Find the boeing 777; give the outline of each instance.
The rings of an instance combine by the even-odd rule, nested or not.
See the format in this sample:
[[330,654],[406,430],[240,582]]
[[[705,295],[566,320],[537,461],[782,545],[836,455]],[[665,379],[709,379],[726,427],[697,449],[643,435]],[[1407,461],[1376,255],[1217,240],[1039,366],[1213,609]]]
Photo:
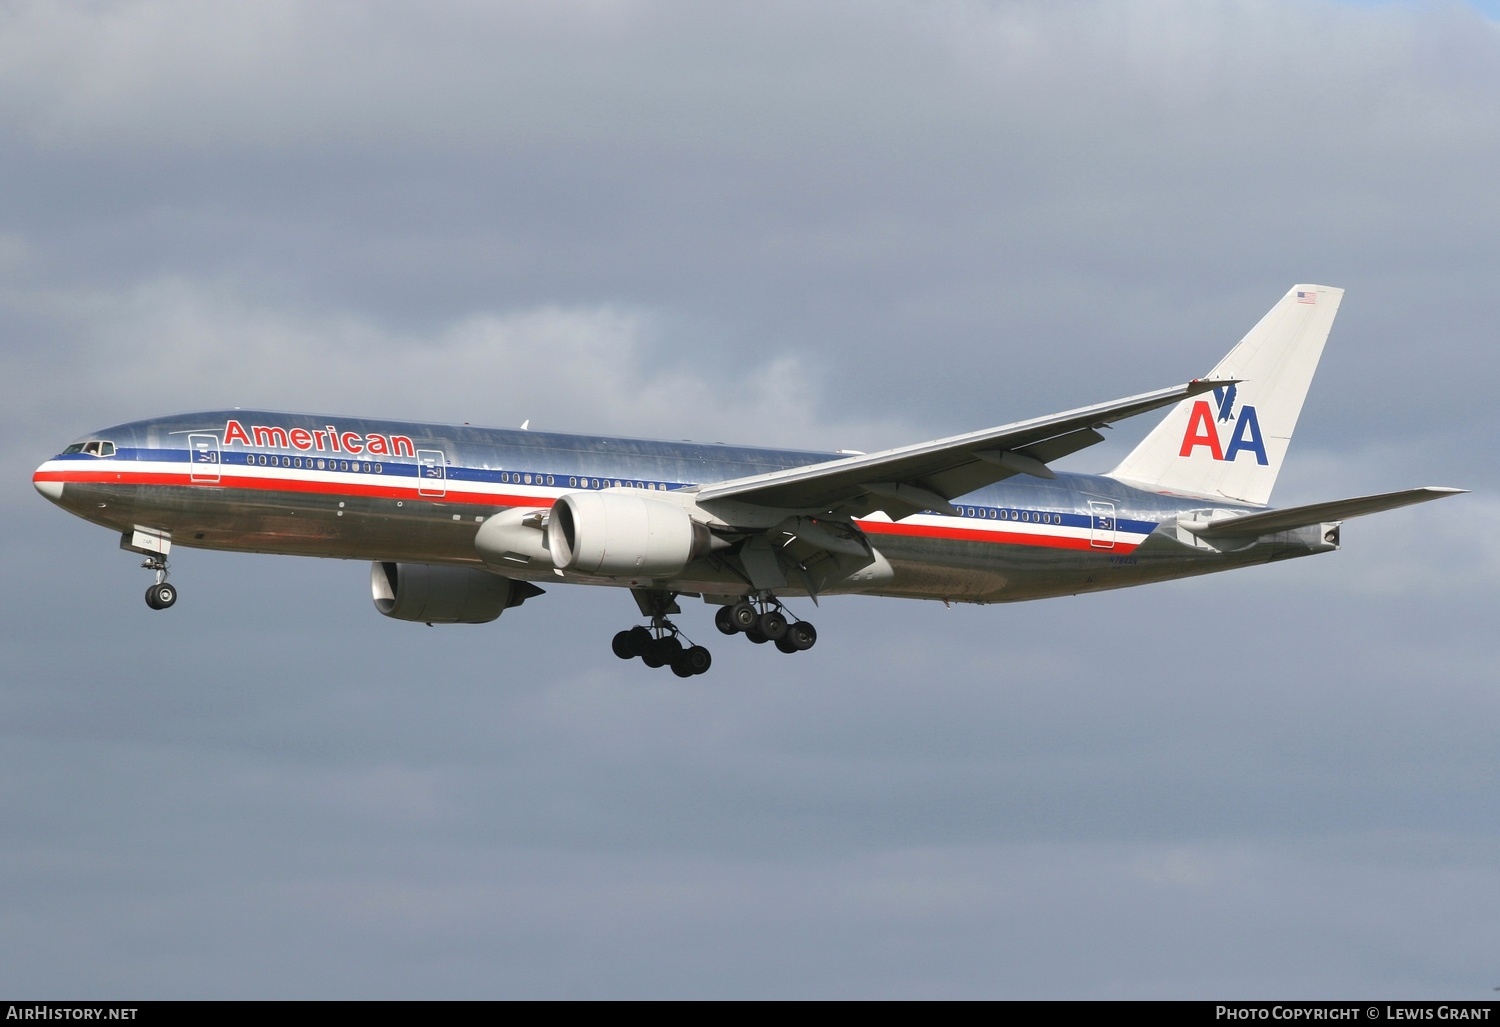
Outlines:
[[[1123,399],[882,452],[848,455],[337,417],[230,410],[132,422],[88,434],[36,469],[33,484],[45,497],[76,515],[121,533],[120,547],[144,555],[155,576],[145,601],[159,611],[177,602],[166,561],[173,546],[370,560],[373,603],[384,616],[429,624],[486,622],[542,593],[541,582],[628,587],[645,623],[614,635],[613,652],[687,676],[707,671],[712,659],[671,621],[685,595],[717,606],[717,629],[792,653],[814,646],[814,625],[789,613],[782,600],[850,593],[974,603],[1008,602],[1112,589],[1337,550],[1342,520],[1465,491],[1427,487],[1277,510],[1266,507],[1343,292],[1341,288],[1298,284],[1203,379]],[[1117,467],[1102,476],[1053,471],[1048,464],[1101,441],[1102,426],[1164,407],[1167,416]]]

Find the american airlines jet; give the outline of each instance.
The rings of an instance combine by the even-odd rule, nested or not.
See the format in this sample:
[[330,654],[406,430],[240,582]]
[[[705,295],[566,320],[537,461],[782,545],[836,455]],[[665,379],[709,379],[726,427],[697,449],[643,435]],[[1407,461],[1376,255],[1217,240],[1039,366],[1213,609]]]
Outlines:
[[[1266,507],[1343,292],[1337,288],[1297,284],[1205,378],[1141,395],[877,453],[848,455],[241,410],[188,414],[124,424],[86,435],[35,470],[34,485],[46,498],[81,517],[119,532],[121,548],[143,555],[155,576],[145,602],[158,611],[177,602],[166,559],[174,546],[370,560],[373,603],[385,617],[434,624],[489,622],[557,582],[629,588],[645,622],[614,635],[613,652],[686,677],[708,670],[712,657],[673,623],[681,596],[717,605],[716,628],[792,653],[813,647],[817,631],[785,609],[783,599],[852,593],[978,603],[1009,602],[1118,588],[1337,550],[1342,520],[1465,491],[1428,487],[1276,510]],[[1056,472],[1048,464],[1102,440],[1102,426],[1164,407],[1168,414],[1122,463],[1104,476]]]

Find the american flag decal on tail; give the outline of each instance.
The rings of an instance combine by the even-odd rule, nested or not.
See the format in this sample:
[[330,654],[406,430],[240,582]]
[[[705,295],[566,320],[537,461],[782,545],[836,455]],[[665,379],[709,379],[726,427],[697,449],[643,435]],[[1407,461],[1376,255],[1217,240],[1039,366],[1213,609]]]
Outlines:
[[1315,304],[1317,300],[1317,293],[1314,291],[1304,291],[1300,290],[1296,292],[1296,298],[1298,303],[1309,304]]

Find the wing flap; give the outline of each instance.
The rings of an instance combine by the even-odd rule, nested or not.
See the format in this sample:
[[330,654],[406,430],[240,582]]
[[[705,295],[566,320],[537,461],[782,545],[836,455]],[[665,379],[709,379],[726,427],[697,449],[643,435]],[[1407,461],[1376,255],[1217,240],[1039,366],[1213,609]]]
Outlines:
[[1423,487],[1396,492],[1353,498],[1215,520],[1201,527],[1190,528],[1195,535],[1207,539],[1257,536],[1384,511],[1464,493],[1469,490],[1446,487]]

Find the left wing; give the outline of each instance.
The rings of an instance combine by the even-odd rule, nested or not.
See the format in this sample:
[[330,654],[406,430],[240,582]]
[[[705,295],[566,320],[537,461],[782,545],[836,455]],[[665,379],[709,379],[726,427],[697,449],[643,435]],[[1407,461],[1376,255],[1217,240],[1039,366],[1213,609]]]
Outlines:
[[895,519],[926,509],[956,514],[948,500],[1018,473],[1054,478],[1046,463],[1103,440],[1097,428],[1128,417],[1158,409],[1232,383],[1228,381],[1195,380],[1179,386],[1021,422],[904,447],[716,483],[701,488],[696,499],[706,507],[720,499],[793,512],[862,516],[873,510],[883,510]]

